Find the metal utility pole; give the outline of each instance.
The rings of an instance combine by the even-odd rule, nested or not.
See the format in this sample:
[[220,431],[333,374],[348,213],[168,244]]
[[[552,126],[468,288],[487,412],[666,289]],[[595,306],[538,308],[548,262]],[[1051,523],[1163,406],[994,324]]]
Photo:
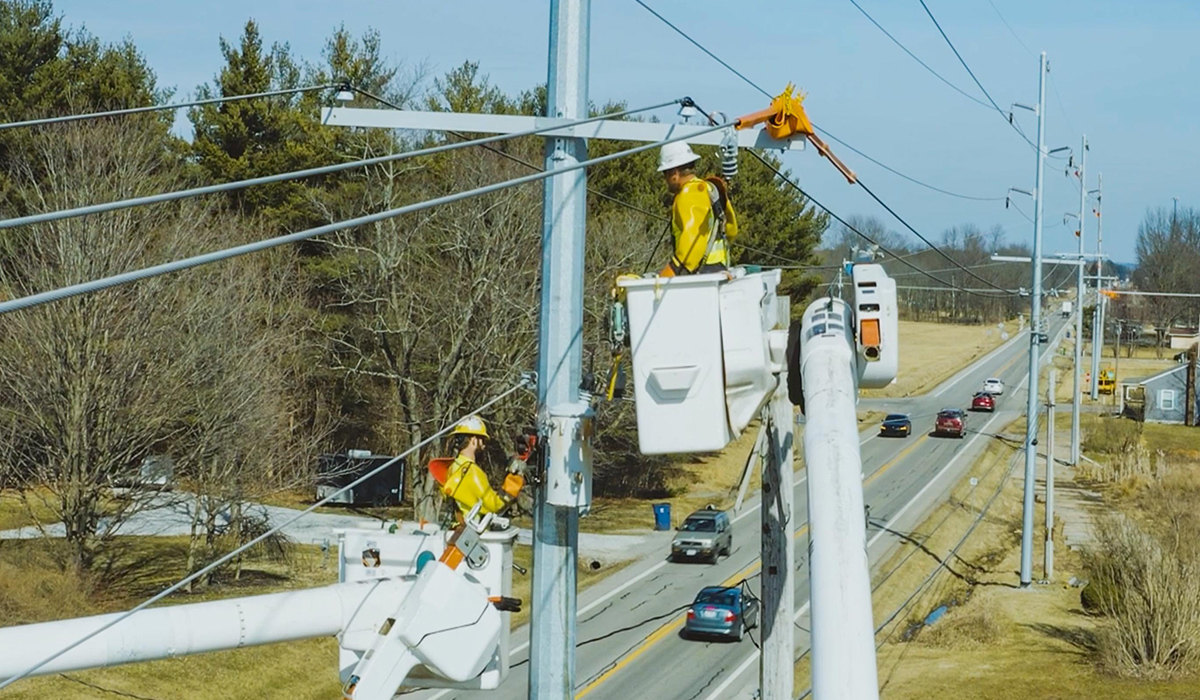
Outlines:
[[[795,556],[792,538],[793,522],[794,410],[787,391],[787,367],[780,372],[777,388],[766,408],[769,417],[767,431],[768,457],[763,464],[761,489],[762,507],[761,550],[762,554],[761,615],[760,698],[764,700],[793,700],[794,642],[794,586]],[[781,327],[786,329],[790,318],[790,303],[785,296],[777,300]]]
[[[538,420],[545,426],[553,407],[579,403],[582,374],[582,353],[586,195],[586,169],[580,169],[545,179],[543,205],[542,266],[538,370]],[[575,692],[576,611],[578,540],[578,508],[549,503],[548,486],[556,475],[547,473],[536,495],[533,517],[533,568],[530,641],[529,698],[536,700],[571,700]],[[550,6],[547,118],[576,119],[588,117],[588,85],[590,0],[552,0]],[[546,140],[544,165],[547,170],[572,165],[588,158],[585,139],[555,136]],[[564,460],[547,455],[548,472]],[[581,435],[566,439],[571,447],[578,447]]]
[[[1071,459],[1072,465],[1078,466],[1080,450],[1080,415],[1082,395],[1082,348],[1084,283],[1084,250],[1085,216],[1087,192],[1086,179],[1086,164],[1088,148],[1086,134],[1081,138],[1080,199],[1078,240],[1078,251],[1081,263],[1077,268],[1077,288],[1075,316],[1074,373],[1072,401]],[[1093,376],[1093,384],[1098,380]]]
[[1049,372],[1047,391],[1047,429],[1045,527],[1044,566],[1044,577],[1047,582],[1052,581],[1054,569],[1054,545],[1053,540],[1054,518],[1054,484],[1055,452],[1054,448],[1055,428],[1055,402],[1056,370],[1052,367]]
[[1045,154],[1044,136],[1045,116],[1045,83],[1047,70],[1046,53],[1041,52],[1039,64],[1039,98],[1036,111],[1038,120],[1034,218],[1034,235],[1032,260],[1031,302],[1027,423],[1025,450],[1025,458],[1020,578],[1020,587],[1028,587],[1032,582],[1032,562],[1034,515],[1034,491],[1036,475],[1036,448],[1038,405],[1038,382],[1040,347],[1038,338],[1042,308],[1042,230],[1043,208],[1043,181]]
[[1102,211],[1102,173],[1098,173],[1097,202],[1097,281],[1096,288],[1097,292],[1096,307],[1093,324],[1092,359],[1092,381],[1090,395],[1093,402],[1098,400],[1098,387],[1100,360],[1103,351],[1104,341],[1105,308],[1107,304],[1107,298],[1102,292],[1104,282],[1102,240],[1102,226],[1103,222]]

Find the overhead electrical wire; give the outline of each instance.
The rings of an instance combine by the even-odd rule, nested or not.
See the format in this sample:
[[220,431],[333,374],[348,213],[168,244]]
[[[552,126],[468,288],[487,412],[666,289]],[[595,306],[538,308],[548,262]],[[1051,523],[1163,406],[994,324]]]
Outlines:
[[[1002,295],[993,293],[989,294],[984,294],[963,288],[936,276],[909,262],[905,258],[894,253],[854,227],[805,191],[797,184],[755,151],[748,151],[781,179],[814,204],[826,212],[849,230],[901,263],[919,273],[931,279],[949,287],[954,287],[964,292],[990,298],[995,298]],[[1005,295],[1011,294],[1005,291]]]
[[649,111],[680,103],[688,98],[680,98],[650,106],[627,110],[613,114],[550,124],[523,131],[486,137],[462,143],[451,143],[413,151],[409,151],[342,163],[223,183],[81,207],[0,220],[0,229],[47,222],[112,211],[144,205],[162,203],[215,193],[239,190],[254,186],[281,182],[365,167],[422,156],[426,156],[526,136],[539,134],[557,129],[585,124],[609,118]]
[[855,0],[848,1],[877,28],[895,44],[909,56],[929,72],[949,87],[973,102],[986,108],[990,108],[989,104],[966,92],[943,76],[918,57],[878,22]]
[[869,188],[860,177],[856,183],[873,199],[906,228],[932,249],[949,262],[964,271],[970,276],[997,290],[1007,291],[975,273],[956,261],[920,233]]
[[[840,265],[821,266],[804,264],[798,260],[753,247],[739,241],[730,241],[734,245],[743,249],[790,263],[797,269],[815,270],[840,269]],[[646,209],[590,187],[586,190],[591,194],[661,222],[670,223],[669,217]],[[486,150],[536,171],[543,171],[543,168],[524,159],[486,144],[477,144]],[[399,110],[403,108],[388,100],[351,84],[350,90],[391,108]],[[461,139],[468,140],[467,135],[451,130],[451,134]],[[605,115],[610,118],[615,115]]]
[[[562,173],[578,170],[726,128],[720,125],[565,166],[524,176],[391,209],[225,249],[220,250],[87,282],[0,302],[0,314],[31,307],[94,291],[183,270],[355,227],[379,222],[400,216],[546,179]],[[470,144],[449,144],[455,146],[464,146]]]
[[924,0],[918,0],[933,23],[945,41],[969,75],[1001,117],[1019,134],[1024,141],[1037,151],[1037,145],[1032,142],[1017,125],[1010,120],[1008,113],[1001,109],[977,77],[948,36]]
[[459,421],[468,416],[481,413],[522,388],[528,388],[532,381],[531,373],[522,377],[519,382],[431,435],[405,451],[362,475],[330,494],[318,500],[283,523],[270,529],[123,613],[21,672],[0,681],[0,690],[28,676],[59,657],[166,597],[238,556],[351,489],[359,485],[397,463],[416,451],[449,433]]
[[[774,96],[693,38],[669,20],[649,6],[642,0],[633,0],[690,43],[762,94],[770,99]],[[1004,198],[985,198],[959,194],[924,182],[901,172],[862,152],[814,124],[815,128],[836,142],[878,166],[908,181],[931,190],[957,198],[979,201],[997,201]]]
[[320,90],[338,88],[337,84],[322,84],[311,86],[205,99],[162,105],[154,105],[89,113],[35,119],[16,122],[0,123],[0,130],[4,130],[34,126],[40,126],[61,123],[158,111],[168,111],[211,104],[224,103],[302,93]]
[[1001,201],[1005,198],[994,196],[990,197],[968,195],[958,193],[930,184],[899,171],[867,154],[841,139],[824,128],[814,124],[814,128],[833,141],[880,167],[905,180],[930,190],[956,198],[971,201]]
[[[856,183],[873,198],[878,203],[882,206],[894,217],[909,230],[948,261],[962,268],[962,266],[947,255],[910,225],[901,217],[888,205],[863,183],[860,177]],[[669,26],[707,54],[728,68],[752,86],[765,94],[763,90],[739,72],[734,69],[722,60],[716,57],[712,52],[684,33],[674,25],[650,8],[641,0],[634,0],[640,5],[645,8]],[[990,281],[966,271],[971,275],[985,284],[995,288],[999,291],[1012,294],[1012,290],[1005,290],[993,284]],[[875,245],[879,245],[863,234],[847,224],[840,218],[834,215],[836,219],[861,236]],[[783,179],[783,175],[754,151],[750,150],[758,159],[774,171],[778,175]],[[708,111],[701,110],[708,118],[711,124],[716,122]],[[822,206],[821,208],[833,215],[829,210]],[[791,183],[794,187],[799,188],[795,183]],[[804,195],[812,199],[808,194]],[[881,245],[879,249],[883,249]],[[945,283],[939,279],[938,281]],[[814,203],[817,201],[813,199]]]
[[1023,41],[1008,22],[992,0],[987,0],[1001,21],[1021,46],[1028,52],[1030,56],[1036,57],[1037,54],[1030,49]]

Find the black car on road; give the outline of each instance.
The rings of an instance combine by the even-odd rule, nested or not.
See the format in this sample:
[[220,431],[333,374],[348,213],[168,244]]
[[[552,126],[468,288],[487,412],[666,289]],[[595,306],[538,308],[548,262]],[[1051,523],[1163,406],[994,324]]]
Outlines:
[[905,414],[889,414],[885,418],[880,427],[880,436],[890,436],[907,437],[911,434],[912,428],[911,419]]

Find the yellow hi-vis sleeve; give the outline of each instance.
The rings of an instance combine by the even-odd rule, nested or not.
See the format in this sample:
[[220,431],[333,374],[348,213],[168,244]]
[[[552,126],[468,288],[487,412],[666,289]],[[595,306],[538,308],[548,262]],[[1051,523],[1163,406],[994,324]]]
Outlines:
[[450,468],[448,477],[442,489],[444,494],[455,500],[461,513],[465,516],[478,502],[482,501],[480,515],[499,512],[505,508],[506,503],[491,487],[483,470],[473,461],[460,455],[455,459]]

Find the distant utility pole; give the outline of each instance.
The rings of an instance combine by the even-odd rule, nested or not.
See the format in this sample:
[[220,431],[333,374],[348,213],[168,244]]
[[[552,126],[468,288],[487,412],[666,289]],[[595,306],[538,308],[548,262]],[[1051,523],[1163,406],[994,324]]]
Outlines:
[[1054,569],[1054,545],[1053,540],[1054,518],[1054,473],[1055,410],[1056,370],[1052,367],[1049,372],[1047,391],[1047,412],[1046,481],[1045,522],[1044,568],[1044,577],[1047,582],[1052,581]]
[[1097,293],[1095,310],[1093,318],[1092,367],[1091,371],[1092,381],[1090,391],[1090,396],[1093,402],[1098,400],[1098,392],[1100,360],[1104,345],[1105,308],[1107,304],[1107,298],[1102,292],[1104,284],[1102,240],[1102,226],[1103,222],[1102,211],[1102,173],[1098,173],[1098,188],[1093,191],[1097,196],[1097,273],[1096,287]]
[[1186,372],[1185,409],[1185,417],[1184,424],[1187,426],[1195,425],[1196,419],[1195,411],[1196,395],[1197,345],[1193,344],[1187,351],[1187,356],[1188,366]]
[[[1084,265],[1077,265],[1077,288],[1075,317],[1074,374],[1072,401],[1071,465],[1078,466],[1080,451],[1080,416],[1082,392],[1082,364],[1084,280]],[[1084,258],[1085,215],[1087,194],[1086,177],[1086,165],[1088,149],[1086,134],[1081,137],[1080,173],[1080,198],[1078,244],[1078,251],[1081,264]],[[1093,384],[1098,380],[1093,377]]]
[[1036,475],[1038,398],[1038,382],[1040,347],[1039,339],[1042,299],[1042,259],[1043,181],[1045,154],[1044,136],[1045,132],[1045,84],[1047,69],[1046,52],[1041,52],[1039,66],[1039,97],[1036,110],[1038,121],[1037,130],[1033,252],[1032,261],[1031,301],[1027,419],[1025,458],[1020,579],[1021,588],[1028,587],[1032,582],[1032,566],[1034,515],[1034,491]]

